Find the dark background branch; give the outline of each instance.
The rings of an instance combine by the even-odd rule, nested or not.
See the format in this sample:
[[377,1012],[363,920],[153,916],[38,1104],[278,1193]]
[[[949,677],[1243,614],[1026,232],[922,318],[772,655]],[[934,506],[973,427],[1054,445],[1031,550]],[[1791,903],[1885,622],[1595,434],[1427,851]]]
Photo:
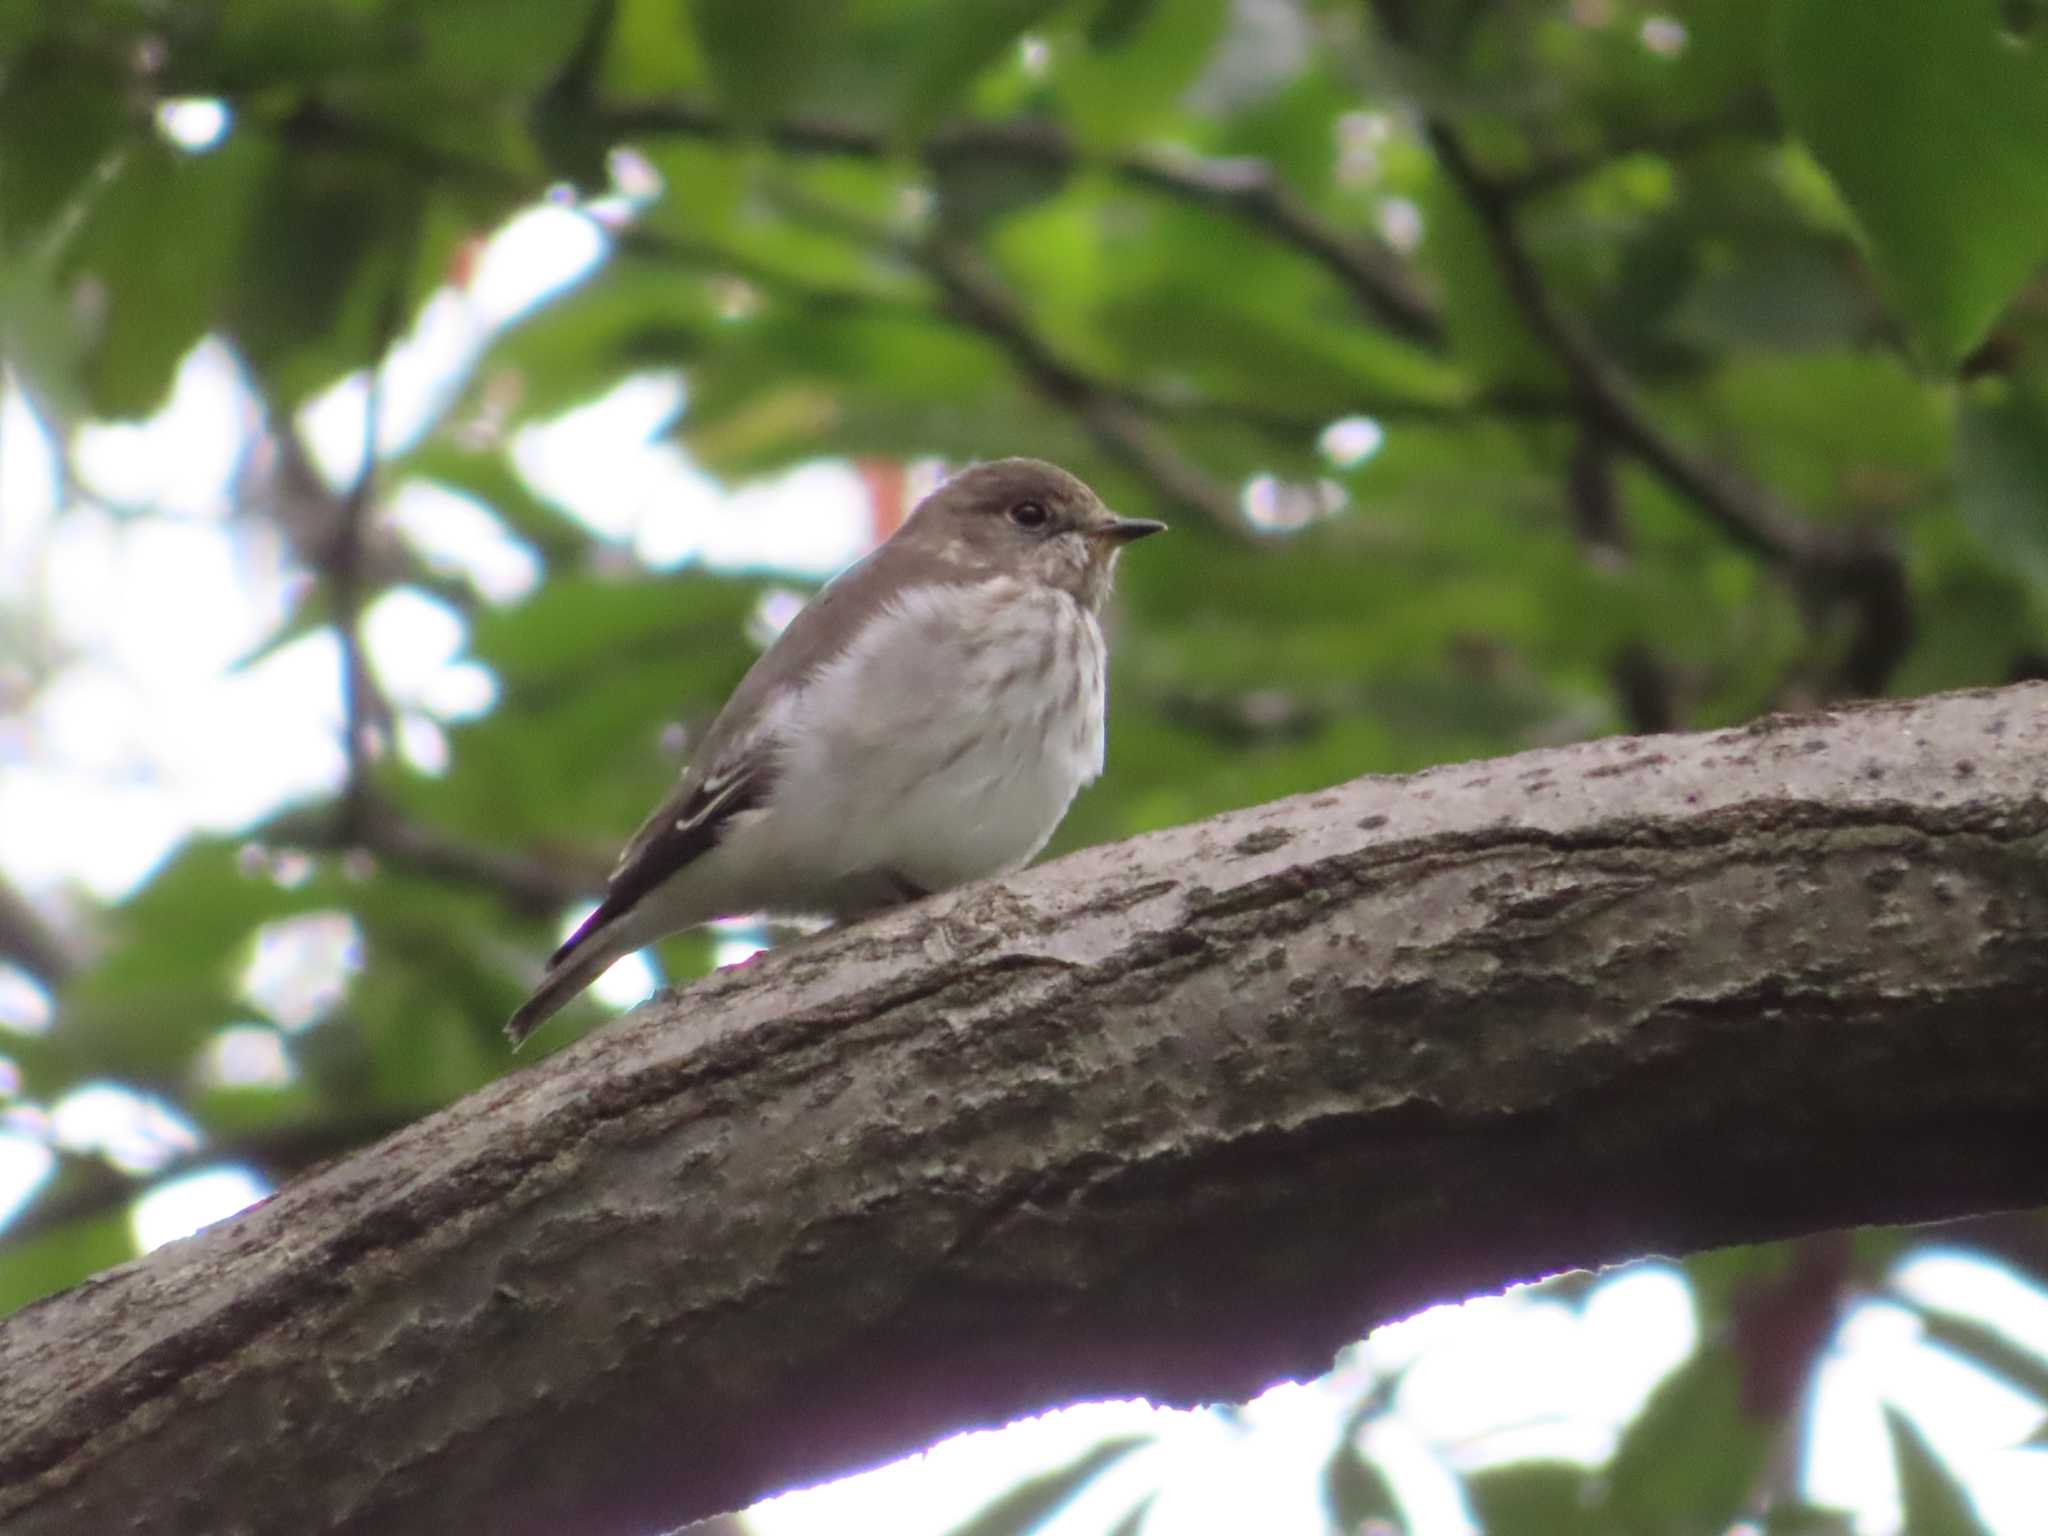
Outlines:
[[70,941],[44,920],[27,899],[5,881],[0,881],[0,959],[17,965],[48,988],[59,988],[80,962]]
[[1910,591],[1903,565],[1890,543],[1873,531],[1840,531],[1805,521],[1775,493],[1707,456],[1692,451],[1666,430],[1624,372],[1557,303],[1519,232],[1516,201],[1508,189],[1479,169],[1458,130],[1443,120],[1429,120],[1425,131],[1444,173],[1465,198],[1482,225],[1510,295],[1535,336],[1552,353],[1570,382],[1589,429],[1632,455],[1736,544],[1776,568],[1823,613],[1845,605],[1853,616],[1853,633],[1843,661],[1823,695],[1880,693],[1910,645],[1913,633]]
[[[1441,343],[1443,329],[1433,301],[1399,257],[1374,235],[1341,229],[1325,220],[1266,166],[1217,163],[1192,156],[1145,151],[1110,155],[1099,166],[1134,186],[1226,211],[1328,269],[1375,320],[1408,339],[1427,344]],[[753,132],[784,152],[878,158],[898,151],[883,131],[838,118],[806,117],[745,129],[720,112],[685,100],[613,102],[592,111],[592,125],[619,139],[657,134],[729,140]],[[953,125],[934,132],[918,153],[933,166],[952,158],[1003,159],[1050,173],[1071,170],[1092,163],[1055,122],[1021,118]]]

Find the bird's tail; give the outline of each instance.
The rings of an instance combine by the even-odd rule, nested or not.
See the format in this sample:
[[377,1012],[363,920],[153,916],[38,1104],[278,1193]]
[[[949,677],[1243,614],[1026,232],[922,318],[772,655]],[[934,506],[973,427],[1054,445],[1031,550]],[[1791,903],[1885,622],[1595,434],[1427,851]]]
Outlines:
[[537,988],[508,1020],[504,1031],[516,1051],[532,1033],[594,982],[612,963],[637,946],[615,928],[608,931],[594,921],[587,924],[554,954]]

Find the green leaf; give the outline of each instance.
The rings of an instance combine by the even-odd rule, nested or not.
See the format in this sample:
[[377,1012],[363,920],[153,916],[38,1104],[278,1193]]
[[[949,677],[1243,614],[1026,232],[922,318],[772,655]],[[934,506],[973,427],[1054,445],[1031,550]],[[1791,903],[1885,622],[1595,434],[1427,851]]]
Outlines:
[[135,1247],[127,1208],[118,1207],[112,1211],[67,1224],[25,1242],[0,1241],[0,1318],[135,1256]]
[[2048,599],[2048,386],[2039,374],[2027,374],[2008,381],[1988,381],[1970,388],[1958,416],[1955,447],[1958,501],[1963,520],[1995,562],[2021,573],[2039,596]]
[[1888,1404],[1883,1411],[1893,1446],[1904,1519],[1904,1530],[1915,1536],[1992,1536],[1982,1520],[1969,1493],[1937,1455],[1911,1419]]
[[1703,1349],[1658,1385],[1638,1417],[1625,1430],[1607,1469],[1607,1505],[1626,1527],[1664,1532],[1716,1536],[1750,1508],[1780,1426],[1751,1418],[1742,1407],[1738,1358],[1727,1349]]
[[678,0],[617,0],[601,73],[602,97],[645,95],[698,89],[704,84],[704,62],[687,7]]
[[238,840],[221,839],[190,842],[107,919],[108,943],[102,959],[66,984],[54,1033],[77,1055],[123,1076],[158,1083],[182,1082],[197,1049],[221,1027],[249,1011],[238,990],[253,932],[266,921],[314,910],[348,907],[351,891],[336,875],[323,869],[290,889],[241,865]]
[[1068,2],[1064,0],[972,0],[933,8],[924,39],[918,43],[900,113],[900,126],[907,137],[918,137],[969,92],[978,75],[1011,52],[1019,37]]
[[1150,1436],[1132,1435],[1104,1441],[1064,1465],[1025,1480],[950,1531],[946,1536],[1028,1536],[1091,1482],[1123,1458],[1153,1442]]
[[724,109],[745,123],[756,124],[775,119],[824,72],[829,56],[846,31],[848,0],[697,0],[693,7],[697,40]]
[[1465,1497],[1484,1536],[1557,1536],[1567,1532],[1577,1536],[1596,1536],[1614,1528],[1599,1508],[1592,1479],[1585,1469],[1571,1463],[1532,1461],[1482,1469],[1465,1477]]
[[1390,1536],[1408,1531],[1406,1519],[1384,1472],[1359,1449],[1354,1435],[1346,1435],[1323,1470],[1323,1494],[1336,1530],[1349,1536],[1373,1521]]
[[1908,319],[1937,363],[1951,365],[1973,347],[2048,251],[2048,49],[2004,34],[1998,0],[1785,0],[1778,9],[1777,78],[1784,110],[1849,202]]
[[409,313],[388,314],[395,294],[403,304],[417,279],[413,248],[417,225],[424,212],[426,187],[399,163],[334,148],[303,148],[278,155],[262,179],[253,206],[228,307],[230,332],[273,400],[288,406],[351,371],[378,361],[380,329],[388,319],[403,325]]
[[1763,1536],[1854,1536],[1855,1525],[1851,1516],[1844,1511],[1796,1502],[1775,1502],[1763,1519]]
[[106,77],[89,57],[74,56],[55,46],[42,46],[8,60],[0,79],[0,252],[24,250],[56,218],[84,194],[96,170],[105,163],[125,132],[127,117],[119,79]]
[[175,366],[220,318],[239,256],[250,203],[260,176],[274,164],[265,146],[248,134],[232,133],[224,144],[204,155],[185,155],[151,141],[134,146],[116,179],[96,201],[67,268],[91,279],[106,296],[105,316],[87,360],[87,384],[93,408],[108,416],[136,416],[156,408],[166,394]]
[[1993,1325],[1933,1307],[1911,1303],[1927,1338],[2043,1402],[2048,1404],[2048,1359],[2025,1346]]
[[1229,17],[1228,0],[1177,0],[1171,4],[1102,0],[1076,46],[1057,49],[1052,76],[1056,93],[1072,127],[1084,141],[1105,146],[1127,142],[1168,118],[1208,62]]

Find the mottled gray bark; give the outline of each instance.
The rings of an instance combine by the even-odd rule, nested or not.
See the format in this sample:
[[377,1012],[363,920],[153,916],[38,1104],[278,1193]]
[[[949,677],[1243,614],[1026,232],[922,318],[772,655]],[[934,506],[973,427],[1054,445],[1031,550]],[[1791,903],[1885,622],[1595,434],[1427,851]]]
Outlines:
[[200,1235],[9,1319],[0,1332],[0,1527],[10,1533],[624,1531],[657,1529],[909,1450],[946,1432],[1089,1396],[1141,1393],[1170,1402],[1237,1397],[1325,1366],[1334,1348],[1385,1318],[1552,1270],[1848,1224],[1927,1218],[2048,1199],[2048,686],[1791,719],[1715,735],[1613,740],[1338,788],[1095,851],[791,948],[665,1001]]

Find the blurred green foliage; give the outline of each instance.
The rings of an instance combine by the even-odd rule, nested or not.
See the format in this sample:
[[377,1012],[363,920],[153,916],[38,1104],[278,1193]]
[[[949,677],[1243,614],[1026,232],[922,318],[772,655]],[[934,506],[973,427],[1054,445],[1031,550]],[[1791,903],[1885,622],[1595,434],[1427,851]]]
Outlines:
[[[332,623],[389,585],[430,582],[416,560],[364,560],[341,601],[338,522],[384,554],[381,503],[414,479],[473,496],[542,559],[543,584],[509,608],[442,580],[499,692],[435,776],[383,759],[352,797],[181,849],[131,901],[91,916],[93,962],[64,980],[49,1033],[1,1039],[27,1105],[101,1078],[161,1096],[193,1117],[215,1155],[286,1176],[507,1071],[496,1032],[560,925],[549,885],[595,871],[677,769],[664,732],[705,722],[750,661],[758,578],[647,571],[532,490],[510,464],[511,436],[652,367],[680,371],[689,401],[673,432],[700,465],[731,482],[829,454],[875,465],[1027,452],[1058,459],[1177,532],[1129,562],[1119,602],[1109,775],[1070,815],[1055,852],[1346,779],[1617,730],[1707,727],[1854,693],[1992,684],[2048,670],[2048,332],[2048,56],[2031,7],[1986,0],[1558,0],[693,0],[75,0],[0,7],[0,353],[52,431],[150,411],[202,335],[228,338],[279,424],[310,394],[373,359],[435,290],[468,281],[478,239],[539,198],[590,208],[628,145],[662,182],[611,222],[598,271],[497,336],[428,431],[379,467],[374,504],[287,529],[311,581],[284,638]],[[1769,1531],[1840,1529],[1792,1497],[1779,1454],[1800,1410],[1744,1395],[1758,1355],[1711,1347],[1664,1384],[1602,1474],[1550,1463],[1494,1468],[1466,1479],[1468,1505],[1489,1533],[1717,1531],[1767,1502]],[[363,965],[335,1009],[292,1045],[297,1078],[280,1089],[205,1089],[193,1065],[222,1025],[252,1014],[240,981],[265,923],[320,911],[353,917]],[[71,1155],[0,1245],[0,1309],[124,1257],[130,1178]],[[1892,1417],[1902,1488],[1915,1531],[1976,1530],[1969,1502],[1908,1420]],[[1710,1345],[1790,1261],[1777,1249],[1693,1265]],[[1401,1528],[1392,1488],[1345,1434],[1325,1490],[1342,1529]],[[973,1531],[1026,1530],[1127,1448],[1116,1444],[992,1503]],[[1930,1336],[2040,1395],[2048,1367],[1987,1324],[1928,1313]],[[1866,1256],[1843,1268],[1791,1358],[1809,1372],[1846,1304],[1887,1272]],[[226,105],[220,142],[181,148],[158,129],[160,108],[191,97]],[[706,941],[664,946],[672,977],[704,969]],[[1720,490],[1672,472],[1669,454],[1723,471]]]

